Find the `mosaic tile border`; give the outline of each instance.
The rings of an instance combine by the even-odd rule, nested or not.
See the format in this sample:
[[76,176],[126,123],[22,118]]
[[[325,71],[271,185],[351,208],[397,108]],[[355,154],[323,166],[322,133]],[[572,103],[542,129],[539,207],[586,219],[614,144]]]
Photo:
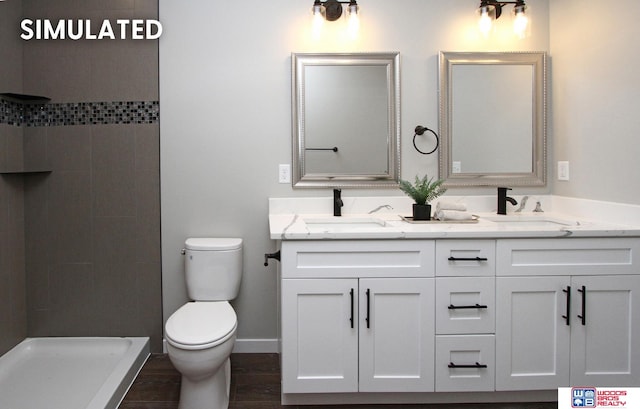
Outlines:
[[36,104],[28,104],[0,99],[0,124],[7,124],[17,126],[37,127],[42,126],[62,126],[108,124],[150,124],[159,122],[159,101],[125,101],[103,102],[58,103]]
[[23,104],[11,101],[0,99],[0,124],[7,124],[16,126],[20,126],[22,122],[23,114]]

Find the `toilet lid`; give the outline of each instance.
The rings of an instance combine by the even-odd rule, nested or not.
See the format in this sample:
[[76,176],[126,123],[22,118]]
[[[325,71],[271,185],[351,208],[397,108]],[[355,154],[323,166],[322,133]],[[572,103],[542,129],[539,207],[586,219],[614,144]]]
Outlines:
[[220,342],[224,341],[228,336],[234,332],[237,326],[237,318],[235,312],[231,306],[227,301],[217,301],[213,302],[202,301],[198,302],[189,302],[181,307],[169,317],[165,326],[165,334],[169,342],[183,346],[188,349],[192,348],[213,346]]
[[242,239],[238,238],[188,238],[185,242],[185,248],[189,250],[219,251],[240,249],[242,246]]

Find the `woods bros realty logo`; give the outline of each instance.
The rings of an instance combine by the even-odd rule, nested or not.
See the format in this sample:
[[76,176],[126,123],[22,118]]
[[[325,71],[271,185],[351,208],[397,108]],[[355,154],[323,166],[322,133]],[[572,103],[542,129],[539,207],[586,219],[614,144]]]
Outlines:
[[24,40],[123,40],[131,39],[136,40],[156,40],[162,35],[162,25],[158,20],[148,19],[118,19],[113,22],[109,20],[103,20],[100,24],[88,19],[64,19],[60,20],[38,19],[22,19],[20,26],[22,31],[20,37]]
[[[614,407],[623,408],[638,408],[638,388],[617,388],[583,387],[574,387],[570,388],[559,388],[558,409],[571,408],[608,408]],[[570,399],[570,405],[568,405],[568,399]],[[568,396],[570,390],[570,395]]]

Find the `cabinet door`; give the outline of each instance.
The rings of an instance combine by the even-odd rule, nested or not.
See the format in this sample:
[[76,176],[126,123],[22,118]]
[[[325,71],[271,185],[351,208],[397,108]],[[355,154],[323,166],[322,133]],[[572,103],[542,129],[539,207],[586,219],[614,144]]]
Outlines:
[[358,285],[357,279],[284,279],[282,283],[282,381],[283,393],[343,392],[356,392],[358,388],[358,349],[357,307]]
[[434,390],[434,280],[427,278],[401,278],[397,279],[360,279],[360,392],[428,392]]
[[640,276],[595,276],[593,277],[573,277],[572,284],[574,301],[573,305],[571,343],[571,385],[620,386],[637,385],[640,377]]
[[560,386],[569,386],[570,328],[563,317],[567,311],[567,296],[566,289],[570,282],[569,277],[499,277],[496,281],[496,390],[554,389]]

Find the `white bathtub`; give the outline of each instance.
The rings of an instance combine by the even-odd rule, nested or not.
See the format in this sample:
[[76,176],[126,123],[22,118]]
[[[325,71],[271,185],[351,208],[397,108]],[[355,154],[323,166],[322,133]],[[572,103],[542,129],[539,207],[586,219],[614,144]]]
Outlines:
[[149,355],[149,339],[140,337],[124,338],[53,338],[27,338],[0,358],[0,408],[5,409],[116,409],[135,377]]

